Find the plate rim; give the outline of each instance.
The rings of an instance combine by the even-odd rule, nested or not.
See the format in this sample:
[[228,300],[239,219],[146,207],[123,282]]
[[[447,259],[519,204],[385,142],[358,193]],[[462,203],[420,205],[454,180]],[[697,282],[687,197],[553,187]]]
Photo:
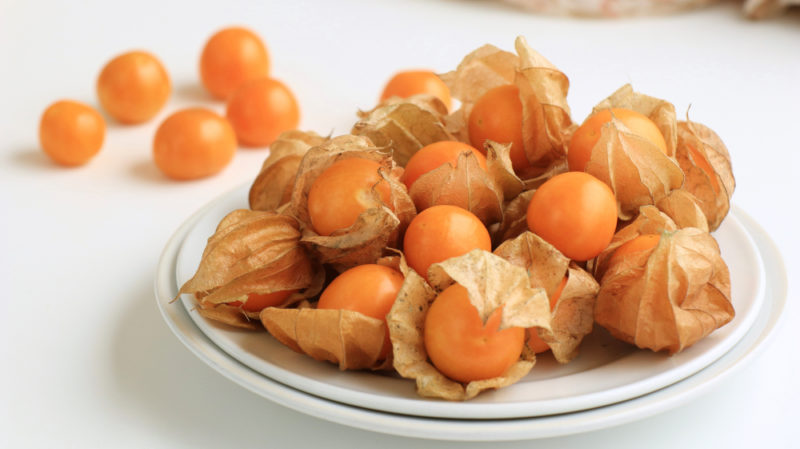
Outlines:
[[[734,347],[714,363],[686,379],[649,394],[611,405],[572,413],[532,418],[483,420],[436,419],[386,413],[343,404],[308,394],[271,380],[237,361],[219,348],[199,330],[183,307],[172,307],[170,292],[178,291],[174,275],[177,252],[192,222],[191,217],[173,234],[161,254],[154,284],[156,303],[166,323],[175,336],[198,358],[225,377],[248,390],[278,404],[305,414],[350,427],[399,436],[455,441],[509,441],[553,437],[581,433],[615,426],[645,418],[676,407],[696,397],[736,372],[760,354],[757,350],[768,345],[784,321],[788,283],[785,266],[780,251],[760,225],[740,208],[736,208],[762,256],[766,275],[765,283],[767,298],[754,325]],[[187,336],[179,327],[188,324],[195,334]],[[214,201],[194,214],[195,219]]]

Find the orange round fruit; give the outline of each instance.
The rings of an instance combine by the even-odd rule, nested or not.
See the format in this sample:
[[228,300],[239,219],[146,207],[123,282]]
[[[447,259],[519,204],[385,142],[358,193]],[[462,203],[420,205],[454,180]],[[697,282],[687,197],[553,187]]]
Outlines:
[[378,162],[358,157],[339,160],[326,169],[314,180],[308,195],[308,210],[313,229],[320,235],[327,236],[338,230],[350,227],[357,221],[359,215],[372,205],[371,194],[373,188],[386,207],[391,207],[391,187],[381,176],[379,172],[381,166]]
[[258,312],[268,307],[272,307],[280,305],[292,294],[297,290],[285,290],[262,294],[258,294],[254,293],[248,294],[247,300],[243,303],[239,301],[228,304],[232,306],[240,307],[244,310],[250,312]]
[[216,98],[222,100],[227,100],[242,83],[267,76],[269,72],[270,64],[268,52],[261,38],[254,32],[248,29],[240,27],[228,27],[214,34],[206,43],[201,54],[199,67],[201,80],[206,89]]
[[498,308],[489,317],[485,325],[481,320],[477,310],[470,302],[465,288],[458,284],[453,284],[438,295],[431,305],[426,316],[424,326],[424,343],[426,351],[433,365],[443,374],[449,378],[464,383],[498,377],[504,374],[520,357],[525,339],[525,330],[521,328],[510,328],[498,330],[502,315],[502,309]]
[[617,205],[614,194],[606,184],[586,172],[567,172],[555,176],[544,183],[534,193],[528,206],[526,219],[529,229],[551,244],[569,258],[578,261],[585,261],[594,257],[607,247],[614,235],[617,223]]
[[445,83],[433,72],[428,70],[409,70],[399,72],[392,77],[385,86],[380,99],[382,101],[392,97],[407,98],[414,95],[423,94],[429,94],[435,96],[441,100],[449,110],[452,102],[449,89]]
[[236,149],[236,138],[232,128],[226,119],[209,110],[201,108],[190,108],[176,112],[168,117],[158,128],[154,137],[153,154],[156,165],[168,177],[178,180],[188,180],[206,177],[218,173],[232,160]]
[[280,81],[266,77],[245,82],[234,92],[227,105],[226,116],[234,128],[239,143],[246,146],[257,147],[270,145],[281,133],[296,128],[299,122],[300,116],[298,104],[294,95],[288,87]]
[[407,229],[404,238],[404,252],[409,266],[426,279],[430,265],[455,257],[463,255],[474,249],[480,249],[491,252],[491,239],[488,231],[482,222],[472,213],[459,207],[448,205],[436,205],[422,211],[412,220]]
[[473,147],[463,143],[455,141],[440,141],[426,146],[417,151],[409,160],[406,165],[402,180],[409,190],[416,180],[421,176],[443,165],[448,163],[455,167],[457,164],[459,156],[463,153],[471,153],[475,155],[480,166],[485,170],[487,169],[485,156]]
[[661,236],[657,234],[642,234],[619,246],[614,252],[610,258],[608,263],[611,264],[615,263],[625,256],[629,254],[651,250],[659,243]]
[[97,80],[96,86],[99,100],[103,108],[115,119],[121,123],[128,124],[135,124],[147,121],[155,116],[166,103],[171,93],[171,83],[168,75],[162,63],[152,54],[142,51],[133,51],[118,56],[109,61],[102,70]]
[[654,122],[644,115],[633,110],[621,108],[602,109],[588,118],[574,133],[569,143],[567,156],[569,169],[573,171],[584,171],[586,165],[591,157],[592,150],[599,139],[603,128],[614,118],[620,121],[630,132],[647,140],[659,148],[662,152],[666,153],[666,143],[663,135]]
[[106,126],[103,118],[94,108],[79,102],[68,100],[61,100],[49,106],[42,115],[39,126],[39,139],[42,150],[55,162],[64,166],[79,166],[86,163],[99,152],[103,144]]
[[468,131],[470,142],[474,147],[483,150],[485,141],[490,140],[503,144],[511,144],[510,157],[514,171],[520,171],[530,166],[524,149],[522,107],[518,88],[514,85],[509,84],[496,87],[488,91],[476,101],[468,119]]
[[[384,321],[384,327],[386,323],[386,317],[391,309],[404,281],[404,276],[398,271],[389,267],[375,264],[365,264],[348,269],[335,278],[325,289],[320,297],[317,308],[322,309],[340,309],[356,311],[364,315]],[[387,327],[385,334],[384,347],[379,358],[384,359],[391,349],[391,343]]]

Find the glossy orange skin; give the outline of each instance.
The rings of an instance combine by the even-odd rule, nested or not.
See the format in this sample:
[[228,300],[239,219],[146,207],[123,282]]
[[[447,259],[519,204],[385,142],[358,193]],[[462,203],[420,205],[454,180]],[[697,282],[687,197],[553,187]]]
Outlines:
[[[365,264],[346,270],[334,279],[326,288],[321,295],[316,308],[323,309],[342,309],[356,311],[364,315],[384,321],[386,327],[386,317],[391,309],[404,281],[404,276],[398,271],[389,267],[375,264]],[[384,347],[379,358],[384,359],[391,349],[391,343],[387,327],[385,334]]]
[[221,100],[227,100],[242,83],[269,75],[270,63],[268,52],[261,38],[253,31],[240,27],[230,27],[215,33],[206,43],[201,53],[199,70],[202,83],[212,96]]
[[475,103],[468,119],[468,131],[471,145],[483,151],[484,143],[487,139],[503,144],[511,143],[510,156],[513,168],[517,172],[531,166],[525,154],[523,136],[522,104],[519,95],[519,89],[514,85],[509,84],[500,86],[489,90],[480,98]]
[[381,200],[386,206],[391,208],[391,189],[389,185],[379,174],[380,164],[374,161],[358,158],[350,158],[337,161],[321,173],[313,183],[308,194],[308,209],[313,228],[320,235],[327,236],[338,230],[350,227],[357,221],[359,215],[370,206],[369,198],[370,192],[374,186]]
[[637,252],[651,250],[656,247],[660,240],[661,236],[657,234],[643,234],[625,243],[617,248],[609,259],[609,264],[615,263],[626,255]]
[[555,176],[540,186],[534,194],[529,204],[526,218],[529,229],[551,244],[569,258],[578,261],[585,261],[594,257],[607,247],[614,235],[617,222],[617,205],[613,192],[605,183],[584,172],[568,172]]
[[166,70],[158,58],[149,53],[141,51],[133,51],[118,56],[109,61],[102,70],[97,80],[96,87],[99,100],[103,108],[116,120],[124,124],[134,124],[146,122],[155,116],[165,105],[171,93],[171,82]]
[[491,239],[488,231],[481,221],[472,213],[459,207],[448,205],[436,205],[422,211],[412,220],[407,229],[404,238],[404,252],[408,265],[423,277],[427,279],[428,269],[432,264],[465,254],[474,249],[480,249],[491,252]]
[[567,158],[569,169],[575,171],[584,171],[586,165],[591,157],[591,152],[601,135],[602,129],[613,117],[620,121],[634,134],[648,140],[659,148],[662,152],[666,153],[666,143],[663,135],[654,122],[644,115],[632,110],[621,108],[611,108],[602,110],[590,116],[575,132],[569,143]]
[[239,87],[231,97],[227,105],[226,116],[234,128],[239,143],[246,146],[261,147],[269,145],[283,132],[296,128],[300,119],[299,107],[295,96],[285,84],[277,80],[265,77],[245,82]]
[[[533,352],[537,354],[544,352],[550,349],[549,345],[539,336],[536,327],[526,329],[528,338],[527,343]],[[549,299],[551,311],[554,309],[567,282],[568,278],[565,276],[554,293]]]
[[417,151],[409,160],[405,167],[402,180],[409,190],[414,182],[421,176],[447,163],[455,167],[459,157],[462,153],[471,152],[475,155],[479,164],[483,170],[487,169],[485,156],[472,146],[456,141],[441,141],[426,146]]
[[258,312],[267,307],[273,307],[282,304],[296,290],[285,290],[263,294],[249,293],[247,300],[243,303],[238,301],[228,304],[232,306],[240,307],[244,310],[250,312]]
[[423,94],[429,94],[438,97],[449,110],[452,103],[450,92],[447,86],[434,72],[427,70],[409,70],[399,72],[392,77],[385,86],[380,99],[382,101],[392,97],[406,98],[414,95]]
[[47,108],[40,119],[39,130],[39,139],[42,150],[55,162],[61,165],[71,167],[79,166],[86,163],[100,151],[104,140],[106,125],[101,115],[93,108],[85,104],[69,100],[62,100],[54,103]]
[[209,110],[201,108],[190,108],[176,112],[167,118],[157,129],[153,144],[153,157],[158,168],[168,177],[178,180],[188,180],[202,178],[218,173],[232,160],[236,150],[236,139],[233,129],[226,119]]
[[481,321],[477,310],[469,301],[466,289],[458,284],[453,284],[438,295],[431,305],[426,316],[424,327],[424,340],[425,348],[432,363],[440,372],[449,378],[464,383],[502,376],[520,357],[525,339],[525,330],[521,328],[508,328],[498,332],[503,309],[496,309],[490,316],[485,325]]

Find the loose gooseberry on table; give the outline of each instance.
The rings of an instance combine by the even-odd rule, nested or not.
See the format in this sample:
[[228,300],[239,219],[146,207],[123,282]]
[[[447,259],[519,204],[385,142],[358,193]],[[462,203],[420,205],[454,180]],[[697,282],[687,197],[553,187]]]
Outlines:
[[397,73],[387,82],[379,100],[383,101],[393,97],[407,98],[419,94],[430,94],[440,99],[449,110],[452,102],[449,89],[445,83],[433,72],[428,70],[405,70]]
[[614,194],[608,186],[598,179],[584,172],[567,172],[555,176],[544,183],[535,191],[528,206],[526,217],[529,230],[535,233],[571,259],[578,261],[586,261],[598,255],[611,241],[615,232],[617,223],[617,205]]
[[200,178],[215,174],[222,170],[232,159],[236,150],[236,139],[234,131],[227,120],[212,111],[202,108],[188,108],[173,113],[157,129],[153,143],[153,157],[158,168],[168,177],[178,180],[188,180]]
[[254,31],[241,27],[230,27],[221,30],[214,34],[206,43],[201,54],[199,68],[201,80],[206,89],[216,98],[222,100],[227,100],[242,83],[267,76],[269,72],[270,64],[268,52],[262,40]]
[[427,279],[428,268],[434,263],[441,262],[449,258],[463,255],[475,249],[491,251],[491,240],[488,230],[480,220],[472,213],[459,207],[448,205],[436,205],[422,211],[411,221],[404,236],[403,249],[408,265],[423,277]]
[[460,155],[464,153],[470,153],[475,156],[480,166],[483,170],[487,169],[485,155],[470,145],[456,141],[441,141],[427,145],[414,153],[407,163],[401,179],[409,190],[416,180],[421,176],[445,164],[449,164],[456,168]]
[[[336,277],[323,291],[317,305],[317,309],[340,309],[356,311],[364,315],[384,321],[386,327],[386,318],[394,303],[404,281],[404,277],[399,271],[386,266],[375,264],[365,264],[348,269]],[[386,328],[384,346],[379,358],[384,360],[391,349],[391,342],[389,337],[388,328]]]
[[392,210],[391,185],[380,175],[381,165],[377,161],[356,157],[337,160],[322,172],[314,181],[309,191],[307,204],[312,227],[319,235],[327,236],[338,230],[347,228],[355,224],[360,214],[369,208],[376,205],[375,198]]
[[244,146],[258,147],[270,145],[281,133],[296,128],[300,118],[299,106],[293,93],[285,84],[278,80],[267,77],[263,77],[244,82],[236,89],[228,102],[226,110],[226,116],[235,130],[238,142]]
[[522,103],[519,96],[519,90],[514,84],[507,84],[490,89],[476,101],[469,116],[467,125],[470,142],[474,147],[483,150],[486,139],[503,144],[511,144],[510,157],[514,171],[518,172],[530,166],[524,149]]
[[166,103],[171,93],[171,83],[165,68],[156,56],[144,51],[132,51],[118,56],[114,58],[104,66],[97,80],[96,87],[99,100],[103,108],[115,119],[121,123],[128,124],[135,124],[144,122],[154,117]]
[[663,152],[667,151],[665,139],[656,124],[648,117],[636,111],[623,108],[611,108],[600,110],[589,117],[580,125],[573,135],[568,146],[567,158],[569,169],[573,171],[584,171],[586,165],[591,157],[592,150],[600,138],[604,127],[608,125],[612,118],[618,120],[632,133],[650,142]]
[[499,330],[499,326],[502,316],[502,308],[497,308],[483,324],[477,310],[469,300],[467,290],[459,284],[453,284],[440,293],[434,300],[429,309],[425,318],[423,336],[425,349],[433,365],[443,374],[449,378],[463,383],[502,376],[520,357],[525,340],[525,329],[516,327]]
[[104,119],[95,109],[85,104],[70,100],[61,100],[50,105],[41,116],[39,127],[39,139],[42,150],[55,162],[61,165],[73,167],[85,164],[98,153],[102,146],[104,140],[106,127]]

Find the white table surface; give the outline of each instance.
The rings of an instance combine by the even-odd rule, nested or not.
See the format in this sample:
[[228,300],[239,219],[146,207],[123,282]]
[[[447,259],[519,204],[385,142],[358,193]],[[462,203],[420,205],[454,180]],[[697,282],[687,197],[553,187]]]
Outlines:
[[[32,2],[4,0],[0,2],[0,293],[0,447],[144,447],[151,448],[246,447],[405,448],[485,447],[626,448],[653,447],[797,447],[800,443],[796,404],[800,400],[797,289],[793,281],[799,277],[797,228],[800,96],[800,13],[756,23],[742,19],[737,1],[681,15],[624,20],[595,20],[534,16],[497,3],[480,1],[395,2],[337,1],[174,3],[147,0],[134,2]],[[466,53],[487,42],[511,50],[519,33],[571,78],[569,99],[575,120],[581,121],[592,105],[628,81],[638,90],[673,102],[681,116],[691,104],[691,118],[713,127],[730,147],[737,183],[733,202],[757,219],[783,251],[789,279],[789,302],[781,327],[761,355],[697,399],[659,415],[608,429],[536,442],[484,443],[447,443],[371,433],[308,417],[267,401],[230,382],[194,357],[170,332],[156,308],[152,285],[157,260],[168,238],[191,213],[216,196],[252,179],[268,151],[242,148],[221,175],[182,184],[165,179],[151,162],[151,139],[158,122],[180,106],[200,104],[223,110],[200,89],[196,70],[200,48],[215,29],[242,23],[260,32],[270,49],[274,76],[286,81],[297,94],[303,113],[301,127],[323,133],[347,133],[357,110],[372,107],[388,75],[398,69],[417,66],[450,71]],[[174,93],[168,105],[153,122],[125,128],[110,121],[104,149],[90,164],[73,170],[56,167],[38,150],[38,118],[48,104],[63,97],[95,104],[94,81],[102,65],[115,54],[134,48],[146,49],[161,57],[173,79]]]

